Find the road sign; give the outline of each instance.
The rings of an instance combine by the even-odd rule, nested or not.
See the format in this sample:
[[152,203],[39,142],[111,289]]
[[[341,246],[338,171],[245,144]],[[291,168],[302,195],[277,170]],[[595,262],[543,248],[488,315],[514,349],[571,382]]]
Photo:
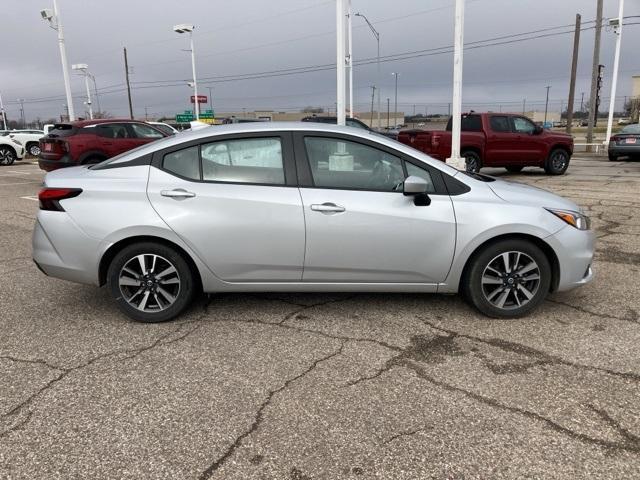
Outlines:
[[[208,101],[208,97],[205,95],[198,95],[197,99],[199,104],[206,104]],[[190,102],[193,103],[195,103],[195,98],[196,98],[193,94],[190,98]]]
[[176,122],[179,123],[188,123],[195,120],[195,119],[194,115],[190,112],[189,113],[179,114],[176,115]]

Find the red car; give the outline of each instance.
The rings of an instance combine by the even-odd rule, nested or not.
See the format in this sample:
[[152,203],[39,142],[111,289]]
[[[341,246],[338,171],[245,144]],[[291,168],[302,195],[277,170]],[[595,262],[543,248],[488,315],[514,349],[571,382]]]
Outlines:
[[165,133],[147,123],[129,120],[100,119],[102,120],[87,120],[57,124],[50,130],[48,135],[40,140],[40,146],[39,165],[42,170],[51,171],[60,168],[79,165],[97,163],[152,141],[169,136]]
[[[521,115],[500,113],[471,113],[462,115],[461,155],[465,158],[468,171],[477,172],[483,167],[504,167],[511,172],[517,172],[527,165],[544,168],[547,174],[561,175],[567,170],[574,146],[572,136],[562,133],[552,132],[536,125],[529,119]],[[444,160],[451,155],[451,118],[445,131],[404,130],[399,133],[398,141],[413,147],[439,160]]]

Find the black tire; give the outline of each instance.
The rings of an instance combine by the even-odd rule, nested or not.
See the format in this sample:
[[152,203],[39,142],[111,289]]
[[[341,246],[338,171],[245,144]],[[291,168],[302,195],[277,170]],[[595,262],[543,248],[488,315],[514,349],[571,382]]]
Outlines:
[[27,144],[27,149],[28,153],[32,156],[37,157],[39,156],[41,152],[40,147],[38,143],[29,143],[31,144]]
[[474,173],[478,173],[482,167],[482,161],[480,156],[477,152],[473,151],[465,151],[461,154],[465,159],[465,167],[467,172]]
[[544,169],[547,174],[552,175],[561,175],[565,173],[569,165],[570,159],[570,155],[566,150],[559,148],[551,151],[545,165]]
[[608,156],[609,161],[617,161],[618,159],[618,158],[615,154],[609,153]]
[[522,171],[523,167],[524,166],[509,166],[505,167],[508,172],[514,173],[518,173]]
[[[196,286],[191,269],[182,255],[173,249],[162,244],[151,242],[141,242],[126,247],[115,255],[108,268],[107,277],[108,287],[120,310],[135,321],[147,323],[163,322],[171,319],[183,312],[189,305],[195,294]],[[143,256],[148,275],[143,276],[138,257]],[[160,277],[155,277],[171,268],[175,270]],[[170,297],[174,298],[172,303]],[[138,307],[133,305],[139,303]]]
[[12,165],[15,161],[17,157],[16,153],[11,147],[7,146],[0,146],[0,165]]
[[[552,272],[549,261],[540,248],[531,242],[523,239],[504,239],[488,245],[470,259],[462,281],[461,289],[466,299],[484,315],[495,318],[516,318],[524,316],[536,308],[546,297],[549,292],[552,278]],[[506,252],[512,270],[510,274],[502,277],[492,272],[500,271],[500,265],[505,265],[503,256]],[[535,269],[525,270],[531,267],[531,259],[535,265]],[[498,306],[503,299],[503,307]],[[536,273],[539,278],[535,279]]]

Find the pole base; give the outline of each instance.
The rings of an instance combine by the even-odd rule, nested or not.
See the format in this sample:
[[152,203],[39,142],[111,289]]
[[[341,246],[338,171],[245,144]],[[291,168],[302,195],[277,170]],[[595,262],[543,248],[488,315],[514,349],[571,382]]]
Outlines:
[[451,157],[446,159],[445,163],[450,166],[457,169],[462,171],[466,170],[466,162],[464,158],[456,157]]

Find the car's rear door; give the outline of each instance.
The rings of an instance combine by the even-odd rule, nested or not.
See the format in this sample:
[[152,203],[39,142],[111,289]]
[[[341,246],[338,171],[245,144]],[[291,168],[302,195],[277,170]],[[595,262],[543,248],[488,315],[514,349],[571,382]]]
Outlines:
[[292,282],[301,280],[304,256],[305,232],[302,204],[295,177],[295,169],[290,133],[268,132],[269,133],[210,137],[210,139],[190,142],[155,153],[149,177],[148,196],[153,206],[163,220],[185,241],[220,279],[230,282]]
[[115,156],[132,149],[137,145],[132,138],[133,134],[129,129],[126,123],[100,123],[95,126],[95,130],[98,146],[108,158]]
[[[414,159],[415,165],[397,151],[357,137],[313,132],[297,132],[295,136],[296,156],[306,223],[306,247],[303,280],[309,282],[382,283],[407,283],[436,284],[446,279],[454,254],[456,227],[451,199],[444,191],[443,181],[439,171],[426,166]],[[431,202],[430,206],[416,206],[412,197],[403,196],[402,183],[408,175],[422,176],[430,184]]]

